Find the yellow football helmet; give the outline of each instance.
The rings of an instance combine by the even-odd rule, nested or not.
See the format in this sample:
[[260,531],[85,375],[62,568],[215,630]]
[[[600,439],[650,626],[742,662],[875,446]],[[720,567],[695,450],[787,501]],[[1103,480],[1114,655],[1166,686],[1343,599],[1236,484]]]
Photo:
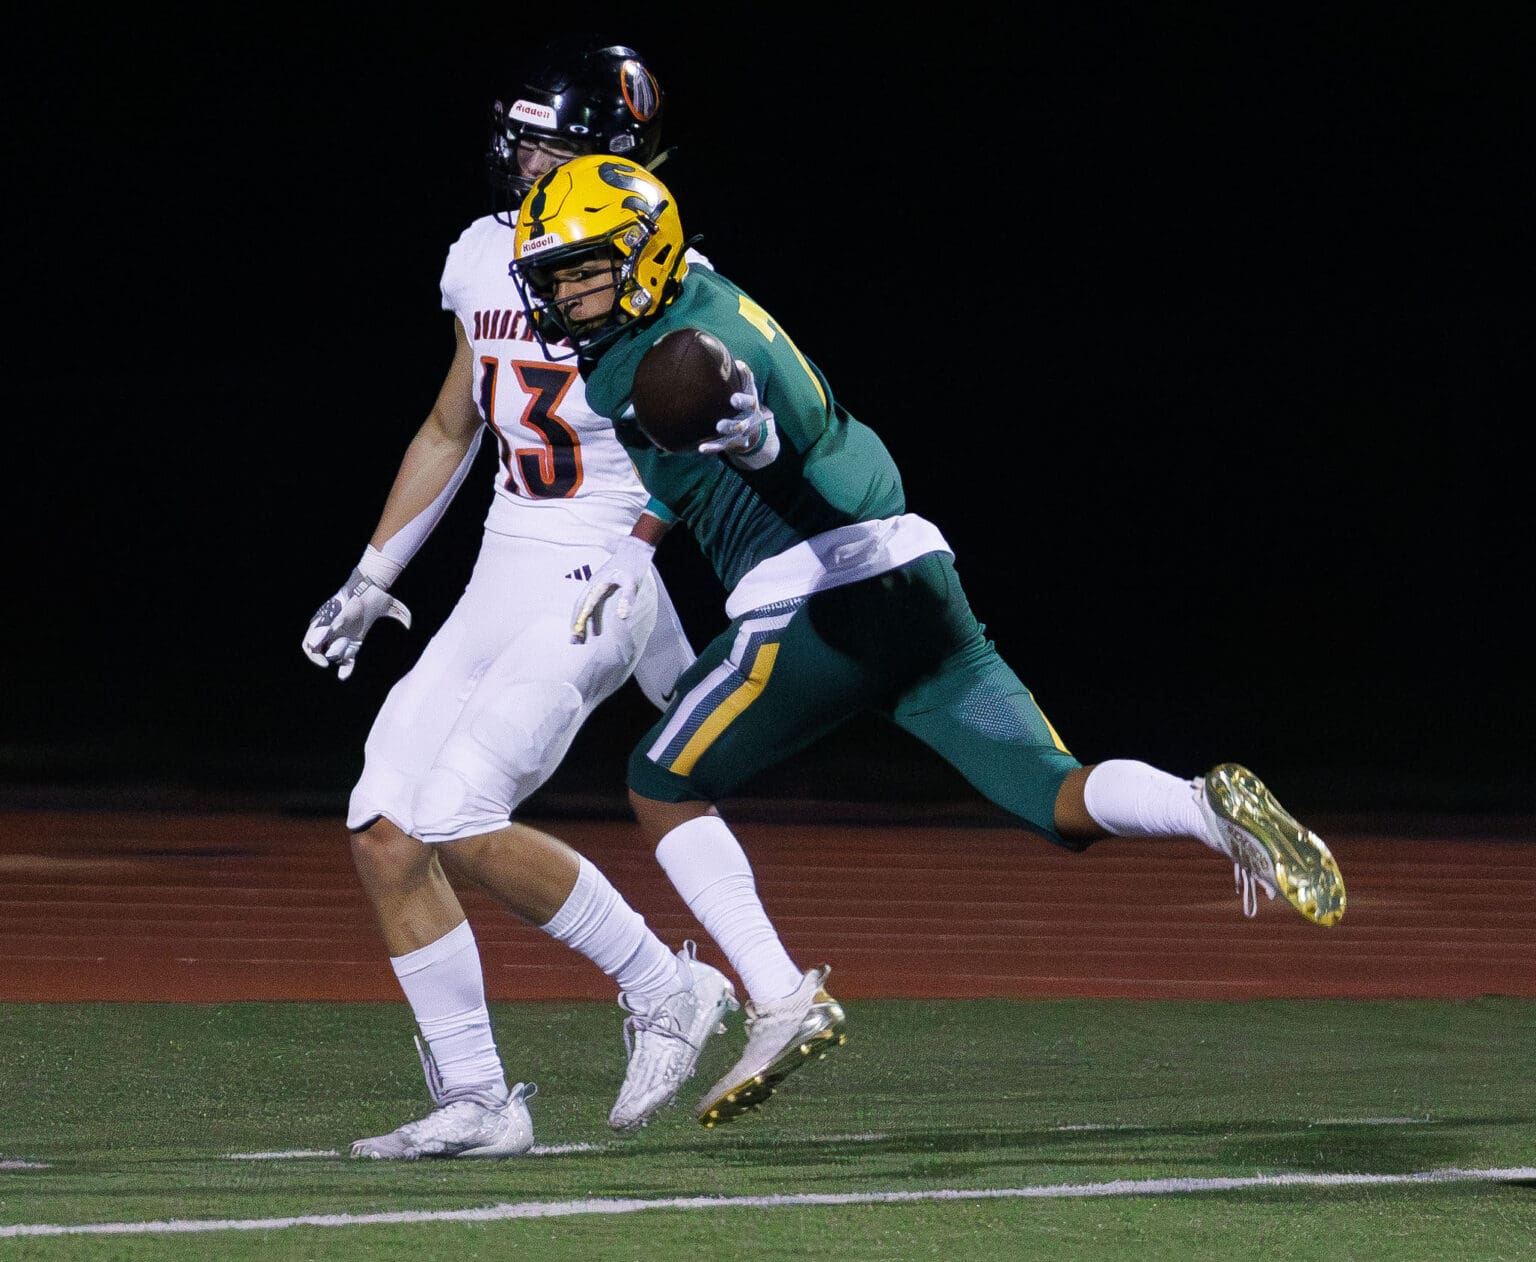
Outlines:
[[[687,272],[686,245],[671,193],[654,174],[638,163],[604,153],[574,158],[538,179],[520,206],[514,230],[514,260],[510,268],[532,326],[551,359],[551,343],[566,342],[576,353],[593,354],[631,322],[655,314],[671,301]],[[610,301],[595,315],[590,298],[599,290],[610,293]],[[572,293],[571,277],[600,281]],[[557,273],[562,275],[557,296]]]

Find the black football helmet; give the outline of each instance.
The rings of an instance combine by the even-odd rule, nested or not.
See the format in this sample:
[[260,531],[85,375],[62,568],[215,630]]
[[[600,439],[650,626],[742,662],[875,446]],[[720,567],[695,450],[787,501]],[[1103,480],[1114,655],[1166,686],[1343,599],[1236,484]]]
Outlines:
[[497,217],[512,225],[517,207],[539,177],[565,158],[596,153],[611,154],[647,166],[654,160],[660,147],[663,97],[659,85],[637,51],[620,44],[594,46],[592,42],[566,38],[549,41],[539,50],[510,100],[494,102],[485,171],[493,192]]

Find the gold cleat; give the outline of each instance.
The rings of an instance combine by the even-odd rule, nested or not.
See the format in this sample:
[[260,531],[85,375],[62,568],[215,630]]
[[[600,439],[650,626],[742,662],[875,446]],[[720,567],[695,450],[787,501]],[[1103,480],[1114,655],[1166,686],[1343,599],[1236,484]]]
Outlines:
[[1245,915],[1254,916],[1257,906],[1255,887],[1262,888],[1272,900],[1278,891],[1304,918],[1323,926],[1334,926],[1343,916],[1346,904],[1345,884],[1336,862],[1322,839],[1294,819],[1252,772],[1236,763],[1220,764],[1206,774],[1200,800],[1207,827],[1207,843],[1233,861],[1235,880],[1243,895]]
[[809,1062],[823,1060],[832,1050],[847,1043],[845,1010],[821,986],[829,970],[824,967],[806,972],[798,989],[785,999],[760,1007],[747,1003],[748,1041],[740,1059],[703,1098],[695,1113],[702,1126],[711,1129],[759,1108],[787,1076]]

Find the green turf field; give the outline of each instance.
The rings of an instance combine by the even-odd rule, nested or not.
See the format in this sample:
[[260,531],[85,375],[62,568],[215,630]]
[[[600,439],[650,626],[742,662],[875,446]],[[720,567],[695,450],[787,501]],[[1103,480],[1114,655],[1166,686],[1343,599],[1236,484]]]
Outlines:
[[534,1153],[501,1162],[378,1163],[345,1157],[350,1139],[387,1130],[427,1107],[404,1005],[246,1004],[0,1004],[0,1259],[399,1259],[990,1258],[1536,1259],[1536,1002],[1490,999],[1468,1002],[867,1001],[850,1004],[849,1045],[791,1079],[762,1113],[709,1133],[685,1105],[734,1058],[741,1026],[711,1044],[682,1101],[635,1138],[614,1137],[604,1122],[624,1065],[618,1007],[599,1004],[496,1004],[498,1039],[510,1070],[537,1083]]

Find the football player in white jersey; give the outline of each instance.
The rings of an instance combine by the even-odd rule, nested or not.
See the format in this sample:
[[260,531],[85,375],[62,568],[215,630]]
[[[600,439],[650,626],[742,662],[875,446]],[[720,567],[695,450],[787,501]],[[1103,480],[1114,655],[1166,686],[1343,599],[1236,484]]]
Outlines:
[[696,958],[692,942],[674,954],[589,861],[552,836],[511,820],[515,810],[553,773],[588,715],[632,676],[659,708],[695,656],[655,570],[645,575],[626,618],[593,646],[570,643],[571,606],[646,506],[647,494],[608,420],[591,412],[575,364],[550,363],[533,340],[509,270],[516,206],[536,178],[576,153],[614,153],[647,164],[658,160],[663,94],[643,60],[628,46],[556,41],[541,48],[511,101],[495,103],[487,171],[499,207],[469,226],[449,251],[441,282],[442,306],[455,316],[456,351],[434,406],[407,447],[373,536],[346,582],[313,616],[302,640],[305,655],[347,680],[367,631],[383,616],[410,626],[410,613],[389,589],[445,511],[487,434],[500,454],[480,551],[465,592],[410,671],[394,686],[372,726],[347,816],[353,861],[420,1033],[417,1044],[435,1108],[391,1133],[354,1142],[353,1155],[381,1158],[500,1157],[531,1148],[530,1082],[509,1086],[492,1032],[477,944],[449,877],[474,881],[510,911],[585,954],[615,980],[626,1012],[627,1073],[608,1122],[619,1131],[642,1126],[694,1072],[702,1044],[737,1004],[729,980]]

